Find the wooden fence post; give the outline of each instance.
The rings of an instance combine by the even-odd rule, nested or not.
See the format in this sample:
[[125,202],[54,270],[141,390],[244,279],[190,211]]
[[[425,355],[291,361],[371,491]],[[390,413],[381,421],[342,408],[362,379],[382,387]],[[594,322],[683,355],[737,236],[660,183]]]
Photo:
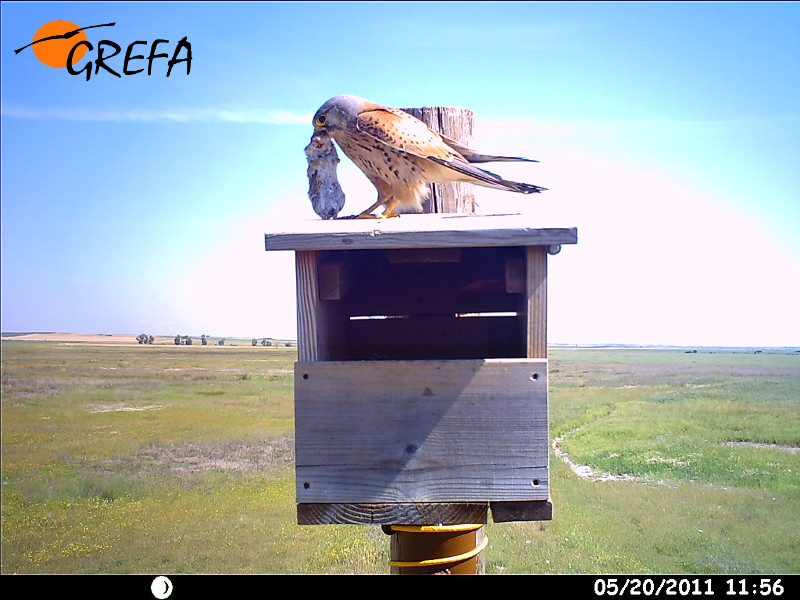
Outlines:
[[[424,121],[432,130],[444,135],[457,142],[468,146],[472,143],[473,117],[473,112],[468,109],[455,107],[423,107],[401,109]],[[431,193],[423,208],[425,213],[475,213],[474,184],[456,182],[444,184],[431,184]]]

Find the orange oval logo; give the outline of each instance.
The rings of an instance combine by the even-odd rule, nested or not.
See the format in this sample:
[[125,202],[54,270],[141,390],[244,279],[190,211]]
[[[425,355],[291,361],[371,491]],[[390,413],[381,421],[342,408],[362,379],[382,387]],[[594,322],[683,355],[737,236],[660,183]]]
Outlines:
[[[87,41],[87,36],[78,25],[68,21],[60,20],[54,20],[43,25],[35,33],[33,39],[33,50],[35,55],[43,64],[55,68],[66,68],[68,55],[74,46],[81,41]],[[78,62],[86,53],[86,46],[82,46],[75,51],[73,58],[73,64]]]

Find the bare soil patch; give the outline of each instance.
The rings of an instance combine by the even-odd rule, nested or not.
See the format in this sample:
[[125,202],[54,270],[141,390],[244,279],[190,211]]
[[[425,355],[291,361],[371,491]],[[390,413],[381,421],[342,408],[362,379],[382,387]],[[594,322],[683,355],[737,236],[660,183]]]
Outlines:
[[32,333],[20,335],[6,336],[1,339],[5,341],[25,341],[96,344],[117,345],[137,344],[136,335],[118,334],[95,334],[61,333],[54,332],[50,333]]
[[565,436],[561,436],[554,439],[552,445],[555,455],[568,465],[575,474],[584,479],[598,481],[629,481],[639,479],[629,474],[614,475],[607,473],[597,474],[591,466],[587,465],[581,465],[573,461],[570,456],[561,449],[559,444],[563,440]]
[[260,442],[230,441],[218,444],[187,443],[182,445],[154,446],[141,450],[132,459],[117,459],[102,461],[102,467],[109,468],[148,464],[158,469],[166,470],[178,474],[191,474],[212,471],[243,472],[257,472],[273,467],[291,464],[294,459],[294,444],[292,438],[285,437],[279,439]]

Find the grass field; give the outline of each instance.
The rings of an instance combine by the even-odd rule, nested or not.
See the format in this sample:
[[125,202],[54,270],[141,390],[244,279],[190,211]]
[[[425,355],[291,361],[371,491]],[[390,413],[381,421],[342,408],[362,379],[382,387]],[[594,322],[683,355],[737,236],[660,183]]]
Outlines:
[[[2,345],[2,573],[388,573],[388,537],[373,526],[297,526],[294,506],[292,371],[296,349],[280,347],[112,346],[5,341]],[[554,521],[487,525],[486,574],[547,573],[800,573],[800,452],[800,353],[697,350],[553,349],[550,367],[551,487],[555,512]]]

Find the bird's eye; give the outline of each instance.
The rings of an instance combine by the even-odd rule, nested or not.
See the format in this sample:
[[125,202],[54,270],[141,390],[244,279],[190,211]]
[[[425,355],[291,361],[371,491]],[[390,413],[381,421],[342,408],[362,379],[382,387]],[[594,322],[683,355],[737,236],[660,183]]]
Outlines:
[[325,125],[327,120],[325,115],[320,115],[316,117],[314,124],[317,126],[323,126]]

